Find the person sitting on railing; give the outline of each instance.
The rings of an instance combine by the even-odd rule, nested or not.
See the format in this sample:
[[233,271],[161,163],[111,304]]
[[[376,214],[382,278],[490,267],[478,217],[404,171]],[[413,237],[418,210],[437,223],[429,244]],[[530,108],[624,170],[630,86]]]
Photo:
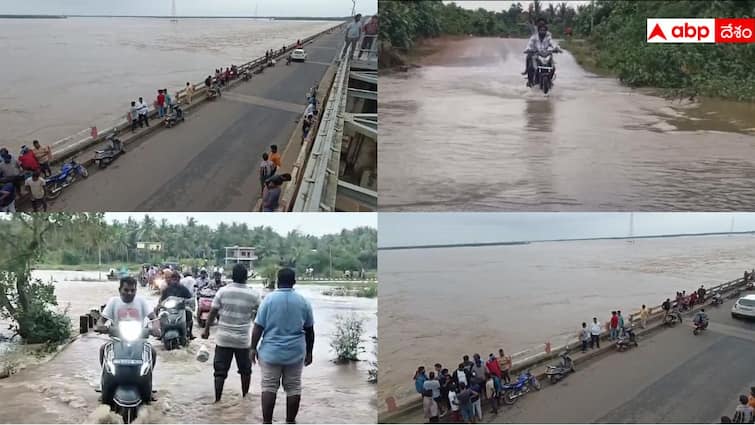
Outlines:
[[302,126],[302,139],[301,143],[303,144],[305,139],[306,139],[312,126],[313,120],[314,119],[310,116],[305,116]]
[[[357,58],[360,59],[363,53],[368,52],[372,49],[373,44],[376,39],[378,31],[378,15],[373,15],[367,23],[363,26],[363,30],[364,34],[361,46],[360,51]],[[368,55],[369,58],[369,52]]]
[[297,40],[295,48],[299,49],[304,47],[303,46],[301,40]]

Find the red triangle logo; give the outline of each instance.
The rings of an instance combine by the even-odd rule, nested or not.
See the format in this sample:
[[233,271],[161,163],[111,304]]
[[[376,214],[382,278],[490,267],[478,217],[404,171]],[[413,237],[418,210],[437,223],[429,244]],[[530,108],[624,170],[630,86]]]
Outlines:
[[657,36],[665,40],[666,40],[666,37],[659,25],[657,22],[654,28],[651,32],[648,38],[648,41]]

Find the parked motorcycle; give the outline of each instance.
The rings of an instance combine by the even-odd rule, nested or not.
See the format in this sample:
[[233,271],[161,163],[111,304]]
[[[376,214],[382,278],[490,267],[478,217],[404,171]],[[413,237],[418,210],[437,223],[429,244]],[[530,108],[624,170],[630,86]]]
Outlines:
[[158,315],[161,328],[161,338],[166,350],[177,349],[188,344],[188,336],[186,317],[186,299],[172,296],[167,298],[160,304],[160,311]]
[[122,142],[117,136],[118,132],[117,131],[106,137],[107,145],[105,149],[101,150],[96,150],[94,160],[97,164],[99,168],[104,168],[115,160],[119,156],[125,152],[124,144]]
[[101,387],[102,403],[107,405],[123,418],[124,423],[128,424],[134,421],[137,417],[139,407],[143,404],[148,404],[152,398],[152,375],[153,369],[152,348],[147,340],[148,330],[142,323],[132,320],[124,320],[119,322],[118,326],[109,326],[108,331],[111,340],[106,344],[103,357],[100,362],[102,368]]
[[711,298],[710,305],[712,306],[716,306],[716,307],[721,305],[724,303],[724,299],[720,293],[721,292],[715,291]]
[[622,334],[617,341],[616,344],[618,351],[623,351],[627,349],[632,346],[638,347],[638,344],[635,333],[631,327],[625,327]]
[[58,198],[61,194],[63,189],[67,187],[76,181],[77,177],[88,178],[88,173],[86,169],[83,165],[76,163],[75,159],[72,157],[70,161],[64,163],[61,168],[61,172],[46,179],[46,197],[51,200]]
[[677,308],[675,308],[669,312],[664,316],[663,320],[663,324],[670,327],[674,327],[677,323],[682,323],[682,318],[681,314]]
[[166,115],[164,119],[164,124],[166,128],[171,128],[179,122],[185,121],[185,118],[182,109],[180,105],[174,105],[172,112]]
[[510,405],[515,403],[520,398],[529,392],[533,389],[537,391],[541,390],[541,385],[537,380],[535,376],[528,370],[528,371],[521,373],[516,382],[509,384],[504,384],[502,387],[503,397],[503,403]]
[[212,306],[212,302],[217,291],[214,288],[206,287],[199,290],[198,294],[197,313],[197,318],[199,326],[203,328],[205,327]]
[[575,371],[572,360],[567,351],[565,351],[560,354],[560,360],[559,364],[555,365],[551,365],[547,366],[546,373],[551,383],[554,384],[565,377],[567,375]]
[[241,76],[243,81],[249,81],[252,77],[253,74],[252,73],[249,69],[245,69],[242,74]]
[[207,91],[207,96],[208,100],[212,100],[218,97],[221,97],[221,91],[220,86],[216,83],[214,83]]

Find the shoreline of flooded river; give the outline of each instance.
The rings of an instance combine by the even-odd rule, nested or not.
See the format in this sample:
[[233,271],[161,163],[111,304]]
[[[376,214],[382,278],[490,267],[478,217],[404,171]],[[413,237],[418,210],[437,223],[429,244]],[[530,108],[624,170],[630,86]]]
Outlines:
[[[377,336],[377,299],[349,297],[329,297],[321,294],[327,287],[307,285],[297,288],[313,305],[316,335],[313,364],[304,369],[301,409],[298,418],[300,423],[336,422],[355,423],[374,422],[377,412],[374,386],[366,381],[375,349],[371,336]],[[31,367],[0,381],[0,396],[4,401],[0,414],[5,422],[76,423],[103,419],[96,414],[100,370],[97,360],[98,349],[108,338],[91,332],[77,338],[50,361]],[[258,366],[253,367],[252,384],[249,397],[241,400],[239,379],[232,365],[226,384],[222,403],[214,404],[212,362],[200,363],[194,358],[199,346],[204,343],[213,351],[214,327],[210,339],[205,341],[198,338],[190,343],[189,348],[166,352],[158,340],[150,339],[158,354],[154,378],[158,401],[146,407],[146,418],[153,423],[252,423],[261,422],[260,393],[260,371]],[[102,304],[117,293],[118,281],[84,282],[64,279],[78,277],[96,278],[99,272],[83,272],[35,271],[33,275],[46,281],[53,275],[60,309],[69,307],[68,314],[77,321],[77,317]],[[329,346],[336,316],[352,313],[365,320],[363,361],[337,365]],[[285,398],[281,390],[275,413],[275,421],[285,420]],[[140,286],[137,292],[153,306],[157,298]],[[260,285],[251,285],[261,295],[263,291]],[[346,404],[350,409],[341,409]]]
[[597,317],[602,323],[608,319],[612,310],[622,310],[625,318],[643,305],[656,306],[679,290],[691,291],[703,284],[708,287],[741,277],[743,271],[755,268],[751,254],[755,246],[755,237],[748,235],[662,238],[654,239],[543,242],[521,245],[379,251],[381,276],[379,325],[381,337],[379,358],[380,374],[378,389],[381,411],[387,397],[394,396],[400,405],[416,395],[411,377],[418,365],[425,365],[428,371],[436,361],[453,370],[464,354],[480,353],[483,357],[502,348],[509,354],[545,347],[546,341],[557,347],[576,337],[581,322]]

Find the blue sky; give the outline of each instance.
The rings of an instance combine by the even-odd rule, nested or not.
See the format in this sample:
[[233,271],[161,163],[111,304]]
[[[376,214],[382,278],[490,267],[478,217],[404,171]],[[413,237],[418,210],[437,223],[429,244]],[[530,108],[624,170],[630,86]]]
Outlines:
[[185,223],[189,216],[194,217],[199,224],[205,224],[215,228],[221,221],[229,224],[233,222],[246,223],[250,228],[262,225],[271,227],[278,233],[284,235],[293,230],[298,229],[303,233],[318,236],[326,234],[340,233],[341,230],[365,226],[377,228],[377,213],[271,213],[267,214],[259,213],[126,213],[108,213],[104,215],[106,220],[111,222],[115,220],[125,222],[130,216],[137,220],[141,221],[145,214],[150,216],[159,222],[164,218],[174,224]]
[[[378,243],[380,247],[397,246],[521,241],[628,236],[630,229],[630,213],[380,213],[379,218],[379,232]],[[755,213],[634,213],[634,235],[688,234],[693,233],[728,232],[734,219],[734,231],[746,231],[755,230]]]
[[[349,16],[352,9],[352,0],[176,0],[177,14],[187,16],[197,15],[208,16],[254,16],[256,7],[260,16]],[[171,0],[0,0],[0,14],[72,14],[81,15],[85,14],[106,15],[141,15],[158,16],[171,14]],[[377,0],[355,0],[357,13],[372,14],[377,11]]]

